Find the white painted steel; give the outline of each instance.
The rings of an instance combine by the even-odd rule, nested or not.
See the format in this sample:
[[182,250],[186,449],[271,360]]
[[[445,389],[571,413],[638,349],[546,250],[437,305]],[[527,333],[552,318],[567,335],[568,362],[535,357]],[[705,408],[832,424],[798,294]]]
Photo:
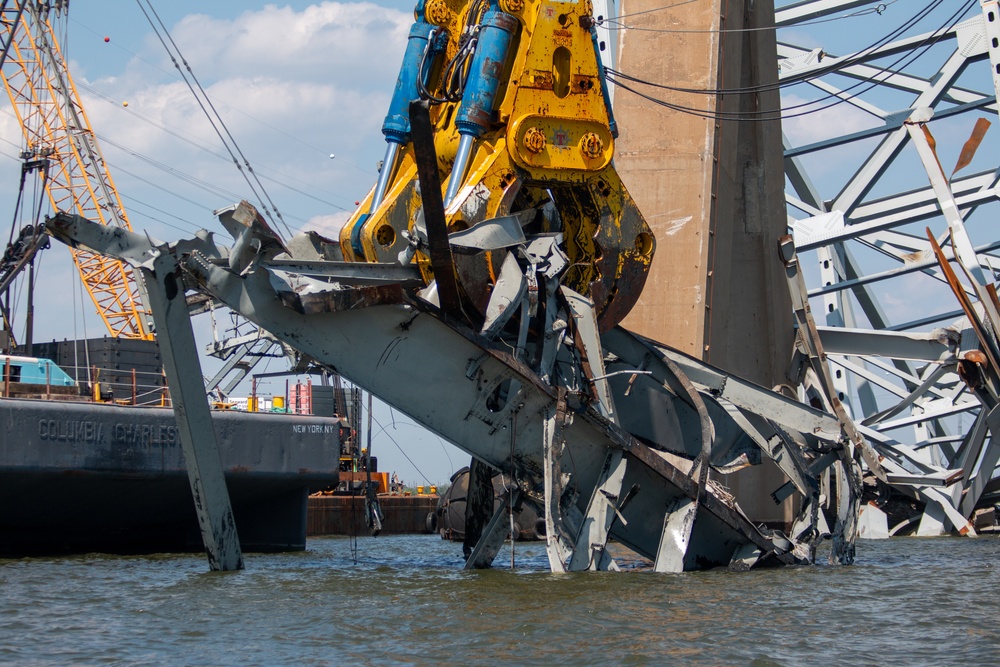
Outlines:
[[[901,485],[902,492],[929,501],[921,530],[930,535],[951,524],[964,531],[962,516],[970,517],[976,494],[993,476],[997,458],[983,428],[975,430],[980,401],[966,389],[955,372],[956,354],[967,349],[968,324],[953,327],[953,337],[964,336],[961,351],[927,329],[952,325],[958,305],[953,298],[930,299],[906,286],[912,276],[944,283],[923,230],[927,225],[950,257],[953,238],[959,258],[979,284],[965,287],[974,300],[986,300],[987,317],[994,313],[983,287],[996,281],[996,231],[982,223],[996,217],[998,180],[996,131],[988,135],[973,164],[979,173],[946,175],[962,140],[946,136],[957,126],[967,133],[979,115],[996,121],[1000,55],[1000,22],[996,0],[985,0],[942,30],[932,30],[959,7],[953,6],[872,49],[852,53],[839,45],[853,38],[850,30],[815,29],[808,45],[798,40],[810,31],[802,22],[812,19],[830,19],[856,12],[859,4],[850,0],[778,3],[778,48],[783,82],[809,74],[817,77],[811,94],[805,85],[788,88],[786,101],[831,94],[845,101],[836,111],[852,106],[867,112],[870,122],[823,126],[821,139],[792,140],[807,133],[785,131],[787,194],[790,222],[802,261],[814,260],[820,271],[806,273],[814,307],[825,315],[824,344],[832,355],[835,389],[850,408],[891,469],[916,457],[938,464],[927,469],[928,482],[942,469],[965,470],[961,481],[947,493]],[[882,7],[886,33],[920,8],[895,4]],[[835,168],[849,150],[856,166],[841,177]],[[935,151],[920,125],[905,123],[910,118],[924,122],[939,140]],[[900,318],[896,299],[909,300],[908,317]],[[985,462],[981,469],[969,470],[970,457]],[[865,18],[838,21],[843,26],[865,22]],[[906,336],[893,338],[890,329]]]

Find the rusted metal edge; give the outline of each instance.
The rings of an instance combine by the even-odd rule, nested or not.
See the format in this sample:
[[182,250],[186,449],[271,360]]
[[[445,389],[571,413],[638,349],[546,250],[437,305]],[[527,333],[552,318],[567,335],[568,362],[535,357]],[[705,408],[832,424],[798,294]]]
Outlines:
[[[406,304],[423,313],[431,315],[479,348],[486,355],[500,362],[519,375],[523,381],[530,385],[540,393],[549,397],[554,401],[558,399],[558,388],[547,383],[531,368],[493,340],[482,335],[460,319],[453,317],[434,305],[420,298],[406,295],[405,300]],[[625,431],[593,410],[582,410],[571,406],[575,415],[604,430],[611,440],[614,446],[627,451],[635,440]],[[589,401],[591,396],[584,394],[579,394]]]
[[976,312],[973,303],[969,299],[943,251],[928,227],[926,233],[935,256],[948,284],[969,320],[990,362],[992,368],[996,369],[1000,368],[995,351],[990,343],[990,339],[983,323]]
[[701,451],[695,462],[698,468],[698,486],[699,492],[704,489],[707,482],[712,443],[712,423],[709,417],[706,406],[699,393],[677,364],[665,356],[661,356],[662,360],[686,392],[699,417],[701,429]]
[[[731,507],[708,490],[704,493],[698,493],[702,485],[658,455],[650,448],[592,410],[573,410],[576,415],[603,431],[608,436],[608,447],[617,447],[630,454],[690,498],[698,500],[703,510],[710,513],[755,544],[763,553],[776,555],[782,563],[791,564],[797,562],[793,555],[776,552],[772,543],[756,529],[754,525],[737,510]],[[498,361],[520,376],[521,380],[554,401],[559,401],[558,388],[545,383],[529,366],[473,329],[463,321],[440,308],[413,295],[404,293],[402,301],[419,313],[431,315],[476,346],[486,355]]]

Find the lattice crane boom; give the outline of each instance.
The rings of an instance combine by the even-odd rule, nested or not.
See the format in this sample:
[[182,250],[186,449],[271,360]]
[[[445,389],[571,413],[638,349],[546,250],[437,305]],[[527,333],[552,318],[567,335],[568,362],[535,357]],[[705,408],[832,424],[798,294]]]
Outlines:
[[[97,143],[62,53],[49,14],[64,11],[61,3],[19,2],[5,1],[0,8],[0,39],[8,50],[2,72],[4,84],[23,133],[25,147],[21,155],[26,165],[42,165],[46,192],[53,210],[71,212],[101,223],[132,229]],[[120,261],[73,248],[72,253],[82,281],[112,336],[134,339],[153,339],[146,322],[150,320],[142,304],[141,286],[131,270]]]

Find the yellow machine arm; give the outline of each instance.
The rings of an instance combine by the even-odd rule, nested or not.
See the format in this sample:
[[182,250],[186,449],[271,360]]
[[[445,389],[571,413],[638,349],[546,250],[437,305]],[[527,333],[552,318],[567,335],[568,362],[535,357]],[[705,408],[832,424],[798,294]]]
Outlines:
[[[25,148],[21,155],[26,169],[36,169],[42,172],[52,210],[70,212],[101,223],[132,229],[97,144],[57,41],[49,16],[51,2],[5,2],[0,19],[0,40],[8,49],[2,71],[4,83],[23,132]],[[145,324],[149,319],[143,308],[137,283],[130,269],[120,261],[75,248],[72,252],[83,283],[112,336],[136,339],[153,339]]]
[[[405,104],[419,96],[430,101],[440,182],[447,184],[444,196],[445,216],[450,236],[488,220],[516,213],[526,235],[560,235],[569,266],[560,282],[593,300],[600,328],[605,331],[620,322],[634,305],[643,286],[656,247],[653,235],[617,174],[612,161],[616,131],[599,56],[590,0],[563,2],[548,0],[420,0],[392,105],[383,128],[388,147],[378,183],[344,227],[339,238],[346,260],[374,262],[416,261],[427,283],[434,279],[422,231],[421,197]],[[507,252],[489,249],[474,253],[459,253],[453,258],[464,303],[483,315]]]

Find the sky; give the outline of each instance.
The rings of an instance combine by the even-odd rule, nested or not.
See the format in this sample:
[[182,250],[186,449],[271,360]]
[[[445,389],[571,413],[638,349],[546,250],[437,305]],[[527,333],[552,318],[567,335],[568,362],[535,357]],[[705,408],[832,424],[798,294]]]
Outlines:
[[[320,3],[202,2],[154,0],[153,6],[266,189],[292,231],[314,229],[333,236],[376,179],[376,165],[385,148],[380,129],[413,17],[410,3]],[[133,228],[145,230],[154,238],[172,241],[206,228],[226,235],[211,212],[250,196],[249,187],[233,164],[136,3],[120,2],[109,12],[107,3],[77,1],[56,29],[79,94]],[[382,468],[413,484],[445,484],[455,470],[467,464],[470,457],[386,406],[377,403],[372,451]],[[106,332],[90,304],[82,306],[79,291],[60,288],[73,283],[74,271],[68,252],[57,243],[41,258],[36,340],[100,336]],[[0,112],[0,202],[7,204],[6,219],[12,218],[20,170],[21,133],[15,117],[6,104]],[[284,394],[284,378],[260,382],[259,394]],[[211,323],[205,317],[194,320],[200,343],[211,340]],[[210,374],[214,360],[203,360],[203,373]],[[280,360],[258,370],[277,371]]]

